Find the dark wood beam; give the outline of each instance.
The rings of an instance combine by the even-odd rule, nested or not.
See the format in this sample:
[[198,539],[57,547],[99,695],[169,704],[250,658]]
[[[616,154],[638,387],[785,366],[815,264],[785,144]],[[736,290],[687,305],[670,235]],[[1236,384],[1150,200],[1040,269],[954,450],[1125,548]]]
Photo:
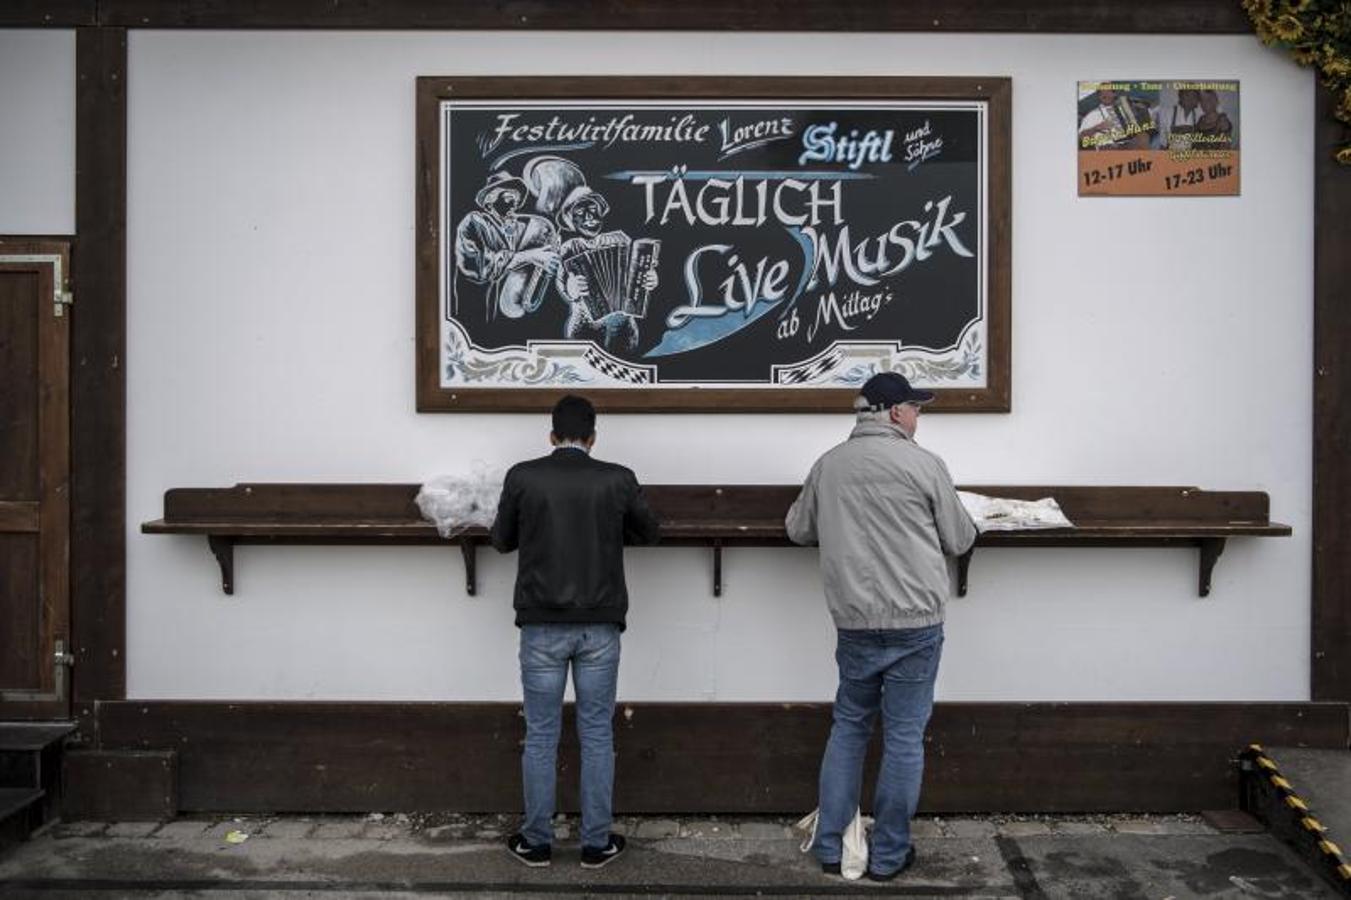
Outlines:
[[[524,726],[517,703],[378,703],[126,701],[100,704],[100,729],[105,749],[178,751],[180,808],[193,811],[344,811],[403,810],[509,811],[520,808],[519,755]],[[1348,741],[1348,707],[1344,704],[1280,703],[939,703],[929,730],[923,809],[930,812],[1025,811],[1029,812],[1178,811],[1232,807],[1239,801],[1234,756],[1250,743],[1345,748]],[[619,703],[616,719],[616,811],[622,813],[800,813],[815,806],[820,757],[831,724],[829,703]],[[575,810],[578,763],[574,723],[568,706],[561,749],[560,807]]]
[[1250,33],[1251,27],[1237,0],[1149,0],[1085,3],[1080,0],[927,0],[918,3],[889,0],[769,0],[733,4],[720,0],[501,0],[492,3],[479,0],[216,0],[104,0],[98,5],[101,24],[131,28],[403,29],[825,31],[1132,33]]
[[176,754],[173,750],[158,751],[82,751],[66,752],[62,760],[63,780],[66,790],[62,800],[62,816],[68,820],[162,821],[173,818],[178,810]]
[[5,0],[0,6],[0,28],[35,27],[68,28],[96,25],[98,21],[96,0]]
[[72,422],[71,595],[74,655],[74,716],[89,721],[94,700],[125,697],[125,635],[126,235],[127,33],[121,28],[81,28],[76,31],[76,244],[73,256]]
[[1318,86],[1315,133],[1314,298],[1313,523],[1312,593],[1312,698],[1328,700],[1351,701],[1351,309],[1346,289],[1351,282],[1351,167],[1336,163],[1334,153],[1351,131],[1332,117],[1336,99],[1328,88]]

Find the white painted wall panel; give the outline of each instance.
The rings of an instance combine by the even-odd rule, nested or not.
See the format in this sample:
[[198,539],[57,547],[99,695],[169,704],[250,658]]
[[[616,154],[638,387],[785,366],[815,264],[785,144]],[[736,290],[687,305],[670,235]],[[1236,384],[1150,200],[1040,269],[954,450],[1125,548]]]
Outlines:
[[[140,536],[139,522],[159,517],[165,488],[256,481],[410,481],[544,452],[547,417],[414,413],[414,79],[417,75],[592,73],[1003,75],[1013,77],[1013,413],[926,416],[919,435],[965,483],[1184,484],[1271,492],[1273,518],[1295,525],[1293,539],[1231,541],[1216,570],[1212,597],[1196,597],[1196,552],[1181,550],[988,550],[975,556],[969,597],[952,601],[939,697],[948,700],[1307,700],[1310,494],[1313,78],[1252,38],[966,35],[205,33],[136,31],[130,35],[129,246],[128,686],[131,697],[507,700],[519,697],[509,595],[515,559],[481,555],[479,597],[466,598],[457,550],[242,547],[237,553],[237,595],[225,598],[204,539]],[[708,553],[668,548],[630,552],[632,606],[619,692],[625,700],[826,700],[834,694],[833,639],[811,550],[729,550],[722,599],[711,598]],[[1075,192],[1075,80],[1131,77],[1236,78],[1242,81],[1243,196],[1235,198],[1078,199]],[[603,417],[597,454],[631,465],[646,482],[792,482],[849,430],[848,416]]]
[[74,232],[75,126],[75,34],[71,30],[0,29],[0,235],[66,235]]

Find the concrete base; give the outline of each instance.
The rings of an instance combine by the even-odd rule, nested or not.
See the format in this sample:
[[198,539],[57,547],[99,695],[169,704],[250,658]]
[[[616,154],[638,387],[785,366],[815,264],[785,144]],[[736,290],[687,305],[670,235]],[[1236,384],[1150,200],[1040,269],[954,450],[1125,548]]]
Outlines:
[[574,840],[559,840],[550,869],[527,869],[506,854],[502,841],[516,823],[509,817],[448,817],[434,825],[409,816],[182,819],[165,824],[80,822],[63,824],[0,857],[0,894],[7,898],[104,895],[163,898],[201,892],[241,896],[383,896],[403,893],[537,895],[581,894],[694,896],[723,895],[818,896],[876,893],[942,897],[1019,898],[1232,897],[1317,898],[1337,896],[1279,841],[1267,835],[1222,835],[1195,816],[918,820],[915,831],[919,856],[915,867],[893,883],[879,884],[824,876],[783,820],[622,820],[616,827],[632,835],[627,855],[601,871],[580,869],[574,820],[559,823]]

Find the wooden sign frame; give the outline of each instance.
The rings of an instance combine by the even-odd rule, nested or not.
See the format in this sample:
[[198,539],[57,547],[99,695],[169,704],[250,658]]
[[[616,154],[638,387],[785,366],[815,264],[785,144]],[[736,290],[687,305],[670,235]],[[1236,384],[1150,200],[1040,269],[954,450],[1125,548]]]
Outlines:
[[[416,357],[417,411],[515,412],[548,410],[564,393],[583,393],[605,412],[833,412],[849,410],[858,386],[835,387],[763,385],[750,387],[691,384],[676,386],[548,384],[538,387],[502,386],[467,370],[454,371],[454,379],[444,380],[446,338],[442,322],[451,320],[446,281],[456,276],[450,204],[443,192],[443,164],[449,165],[441,124],[442,101],[561,102],[667,101],[675,104],[780,102],[789,110],[794,102],[875,103],[897,101],[974,101],[983,113],[983,229],[976,253],[981,273],[983,340],[970,341],[983,356],[969,367],[984,383],[946,386],[940,380],[911,379],[938,394],[931,408],[939,411],[1006,412],[1010,409],[1010,295],[1011,291],[1010,144],[1011,80],[1004,78],[843,77],[839,78],[757,77],[421,77],[417,79],[417,174]],[[455,332],[465,348],[479,349],[461,328]],[[662,277],[678,280],[679,268]],[[600,352],[598,343],[577,343]],[[883,361],[871,369],[894,367]]]

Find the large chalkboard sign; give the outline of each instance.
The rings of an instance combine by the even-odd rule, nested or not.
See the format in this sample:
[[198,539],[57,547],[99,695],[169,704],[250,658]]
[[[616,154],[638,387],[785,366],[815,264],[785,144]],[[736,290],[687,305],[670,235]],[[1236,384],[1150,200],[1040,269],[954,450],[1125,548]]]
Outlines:
[[583,392],[605,410],[816,411],[847,409],[860,384],[876,371],[895,370],[938,394],[938,408],[1006,412],[1009,402],[1009,83],[1007,79],[419,78],[418,88],[418,410],[545,410],[564,392]]

